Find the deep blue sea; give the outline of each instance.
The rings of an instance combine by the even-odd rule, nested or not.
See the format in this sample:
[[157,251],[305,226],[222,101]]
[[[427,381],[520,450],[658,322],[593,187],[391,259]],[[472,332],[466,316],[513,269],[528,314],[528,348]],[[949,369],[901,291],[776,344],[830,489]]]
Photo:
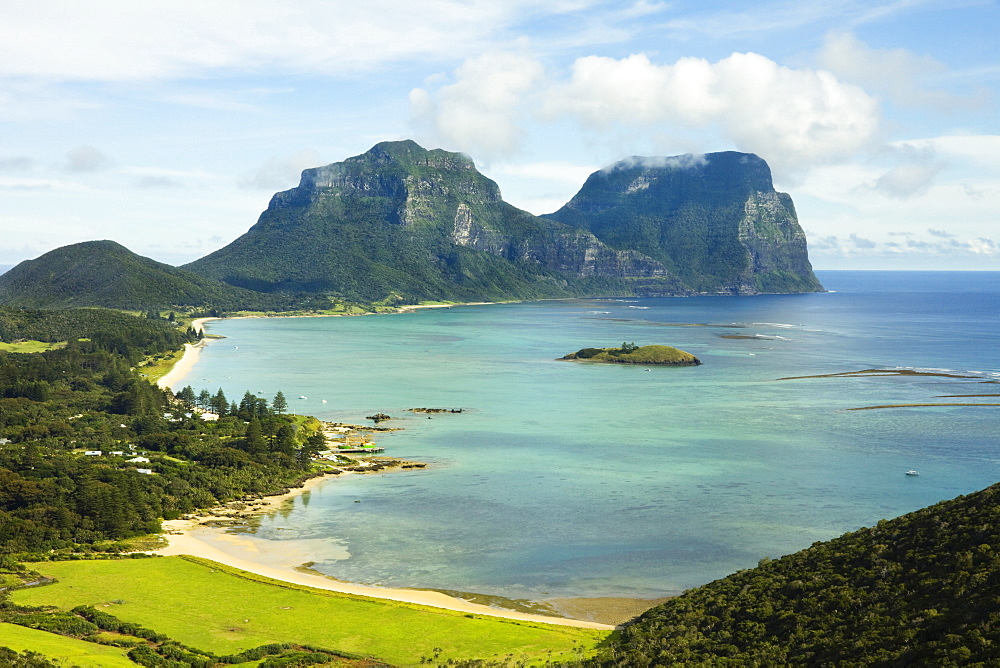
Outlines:
[[[332,479],[262,523],[253,539],[262,553],[307,554],[318,570],[344,580],[390,586],[446,589],[534,599],[569,596],[654,597],[678,592],[842,534],[1000,481],[1000,405],[847,409],[898,404],[1000,403],[1000,373],[1000,272],[824,272],[817,272],[828,293],[778,296],[556,301],[430,309],[406,314],[343,318],[292,318],[213,321],[207,330],[228,338],[209,345],[184,383],[238,400],[247,390],[269,398],[283,390],[292,410],[329,420],[362,423],[372,412],[387,412],[403,430],[375,437],[387,454],[427,462],[427,470]],[[702,367],[675,368],[569,363],[555,359],[580,348],[618,346],[623,342],[670,344],[699,356]],[[828,376],[871,369],[915,370],[933,375]],[[462,414],[419,416],[405,411],[414,407],[463,408]]]

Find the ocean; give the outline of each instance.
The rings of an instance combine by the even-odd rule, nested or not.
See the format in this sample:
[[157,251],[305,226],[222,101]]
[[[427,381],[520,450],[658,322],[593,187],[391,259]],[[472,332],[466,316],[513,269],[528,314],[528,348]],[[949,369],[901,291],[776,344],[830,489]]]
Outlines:
[[[208,346],[184,383],[238,400],[246,390],[270,398],[281,389],[293,411],[333,421],[368,423],[364,416],[385,412],[401,430],[374,436],[387,455],[428,463],[426,470],[333,478],[262,521],[250,537],[263,559],[295,556],[326,575],[359,583],[483,593],[531,600],[583,596],[656,597],[673,594],[853,530],[1000,482],[1000,405],[1000,369],[1000,272],[817,272],[828,293],[745,297],[573,300],[456,307],[367,317],[213,320],[207,331],[227,337]],[[579,348],[619,346],[623,342],[670,344],[699,356],[702,366],[678,368],[572,363],[556,359]],[[462,409],[461,413],[422,415],[408,408]]]

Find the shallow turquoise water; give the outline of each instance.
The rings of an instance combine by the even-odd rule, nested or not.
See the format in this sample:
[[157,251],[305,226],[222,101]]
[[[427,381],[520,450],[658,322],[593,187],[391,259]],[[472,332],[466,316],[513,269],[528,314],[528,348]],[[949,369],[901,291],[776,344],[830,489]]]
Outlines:
[[[429,462],[427,471],[334,479],[260,525],[260,544],[279,549],[298,539],[323,539],[331,552],[314,567],[338,578],[359,582],[484,592],[513,597],[625,595],[650,597],[676,592],[842,533],[992,484],[1000,479],[1000,407],[903,408],[847,412],[858,406],[964,401],[937,396],[1000,392],[987,381],[1000,379],[1000,273],[821,272],[821,279],[831,293],[812,295],[675,299],[564,301],[435,309],[393,316],[214,321],[208,330],[229,338],[208,346],[193,373],[181,382],[239,399],[244,391],[285,392],[293,411],[357,423],[373,412],[388,412],[406,430],[376,437],[388,454]],[[558,362],[555,358],[584,346],[617,346],[623,341],[673,345],[698,355],[705,364],[695,368],[651,368]],[[945,369],[973,376],[965,379],[935,377],[781,378],[894,367]],[[405,412],[412,407],[463,408],[464,412],[427,418]],[[732,334],[767,338],[728,339]],[[921,477],[902,475],[915,467]]]

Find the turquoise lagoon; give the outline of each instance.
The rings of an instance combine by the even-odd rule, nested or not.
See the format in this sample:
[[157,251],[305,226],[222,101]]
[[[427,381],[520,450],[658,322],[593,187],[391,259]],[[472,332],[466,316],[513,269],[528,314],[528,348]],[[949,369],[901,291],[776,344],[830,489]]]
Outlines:
[[[292,318],[213,321],[208,331],[228,337],[207,347],[193,372],[181,382],[239,399],[246,390],[271,398],[281,389],[293,410],[328,420],[361,423],[373,412],[387,412],[401,431],[375,436],[390,455],[427,462],[427,470],[331,479],[262,522],[251,539],[262,554],[308,555],[317,570],[343,580],[388,586],[445,589],[531,599],[572,596],[656,597],[681,591],[827,539],[1000,481],[1000,406],[909,407],[854,411],[847,409],[888,404],[998,402],[998,397],[949,397],[1000,392],[1000,273],[818,272],[829,293],[781,296],[558,301],[429,309],[407,314],[345,318]],[[555,359],[582,347],[619,345],[623,342],[671,344],[701,357],[700,367],[672,368],[569,363]],[[912,369],[945,375],[784,378],[843,373],[870,369]],[[406,412],[415,407],[462,408],[463,413],[426,416]]]

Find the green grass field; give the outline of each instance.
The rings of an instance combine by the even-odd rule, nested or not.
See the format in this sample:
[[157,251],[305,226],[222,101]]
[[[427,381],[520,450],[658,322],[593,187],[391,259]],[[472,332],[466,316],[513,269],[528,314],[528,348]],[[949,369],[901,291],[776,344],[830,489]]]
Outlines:
[[608,632],[490,618],[401,603],[352,596],[297,586],[255,581],[260,576],[241,577],[212,562],[194,562],[181,557],[166,557],[157,559],[59,562],[32,564],[33,569],[58,579],[56,584],[13,592],[12,599],[20,605],[54,605],[64,609],[86,604],[167,635],[187,645],[221,654],[232,653],[272,642],[294,642],[378,659],[394,665],[413,665],[433,656],[438,664],[454,659],[504,659],[533,663],[553,659],[567,659],[590,652]]
[[136,664],[129,660],[126,655],[128,650],[115,647],[111,647],[6,623],[0,621],[0,646],[8,647],[18,652],[29,650],[43,655],[51,660],[56,660],[69,666],[78,666],[82,668],[112,668],[123,666],[134,668]]
[[24,342],[10,343],[0,342],[0,351],[15,353],[36,353],[58,348],[65,347],[65,342],[53,343],[48,343],[37,341],[22,341]]

